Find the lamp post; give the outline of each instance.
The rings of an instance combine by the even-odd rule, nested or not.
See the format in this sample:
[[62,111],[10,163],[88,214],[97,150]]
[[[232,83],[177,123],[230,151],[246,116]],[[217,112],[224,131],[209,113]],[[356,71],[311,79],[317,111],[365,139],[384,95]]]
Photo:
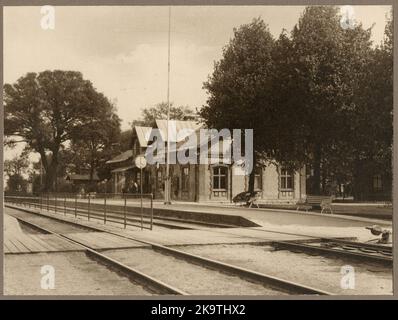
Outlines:
[[143,228],[143,168],[145,168],[147,163],[145,157],[140,155],[141,156],[137,156],[134,161],[136,167],[140,169],[140,199],[141,217],[141,231]]
[[170,176],[169,159],[169,131],[170,109],[170,48],[171,14],[171,6],[169,6],[169,17],[168,40],[168,61],[167,94],[167,118],[166,141],[166,170],[165,193],[165,198],[164,205],[171,204],[170,197],[170,179],[169,174]]

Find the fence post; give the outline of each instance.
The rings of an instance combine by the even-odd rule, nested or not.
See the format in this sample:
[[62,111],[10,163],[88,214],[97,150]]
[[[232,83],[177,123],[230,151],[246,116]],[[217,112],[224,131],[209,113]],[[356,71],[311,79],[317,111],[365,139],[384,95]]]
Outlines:
[[124,195],[124,228],[126,228],[126,195]]
[[141,230],[143,230],[143,169],[141,165],[140,172],[140,201],[141,219]]
[[153,194],[151,194],[150,201],[151,209],[150,224],[150,230],[152,230],[153,226]]
[[55,213],[57,213],[57,194],[56,192],[54,198],[55,196]]
[[77,218],[77,192],[75,195],[75,218]]
[[106,206],[107,204],[107,195],[105,192],[104,199],[104,224],[106,224],[107,214]]
[[[140,200],[140,204],[141,220],[141,230],[143,230],[143,197],[142,188],[142,184],[141,182],[141,187]],[[141,178],[142,176],[142,168],[141,170]]]
[[49,212],[49,195],[47,192],[47,212]]
[[91,201],[90,197],[90,193],[88,193],[88,220],[90,220],[90,201]]

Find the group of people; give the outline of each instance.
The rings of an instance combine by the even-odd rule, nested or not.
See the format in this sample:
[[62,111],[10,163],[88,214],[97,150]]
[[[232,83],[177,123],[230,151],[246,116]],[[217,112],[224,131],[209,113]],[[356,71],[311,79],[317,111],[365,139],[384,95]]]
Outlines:
[[138,193],[140,192],[140,188],[139,184],[135,181],[130,181],[130,182],[125,184],[124,188],[122,190],[123,193]]

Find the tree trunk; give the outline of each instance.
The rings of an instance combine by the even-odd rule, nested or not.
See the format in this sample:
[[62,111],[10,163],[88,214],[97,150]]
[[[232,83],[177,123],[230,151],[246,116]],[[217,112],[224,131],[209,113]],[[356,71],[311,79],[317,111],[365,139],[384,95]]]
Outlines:
[[314,153],[314,160],[313,165],[314,173],[312,191],[315,195],[319,195],[320,194],[321,174],[321,148],[318,144],[315,148]]
[[327,176],[327,172],[323,167],[321,170],[321,188],[322,194],[327,194],[327,188],[326,184]]
[[44,191],[48,192],[51,191],[57,191],[57,176],[58,158],[58,154],[53,152],[52,159],[50,165],[47,164],[47,167],[45,175],[45,182]]
[[256,160],[254,152],[253,153],[253,164],[252,162],[253,167],[251,173],[249,175],[249,180],[248,191],[253,194],[254,192],[255,177],[256,171]]
[[363,179],[362,175],[363,171],[362,168],[362,164],[359,160],[355,160],[353,173],[352,190],[352,194],[354,198],[354,200],[363,200],[363,194],[362,189]]
[[[39,150],[41,165],[41,175],[45,177],[42,177],[45,179],[41,180],[40,189],[41,192],[49,192],[47,180],[48,170],[49,172],[48,164],[44,148],[40,146],[39,145]],[[44,180],[44,186],[42,183]]]
[[95,165],[93,160],[90,165],[89,183],[90,192],[91,191],[95,191],[94,188],[94,183],[93,179],[94,175],[94,171]]
[[45,173],[45,180],[44,191],[47,192],[54,191],[54,185],[56,174],[56,169],[53,164],[51,164]]

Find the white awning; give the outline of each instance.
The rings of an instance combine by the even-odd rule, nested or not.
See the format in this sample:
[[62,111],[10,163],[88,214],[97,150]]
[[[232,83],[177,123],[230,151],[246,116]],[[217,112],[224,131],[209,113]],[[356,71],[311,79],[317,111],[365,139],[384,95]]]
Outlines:
[[133,164],[132,166],[117,168],[111,171],[111,173],[123,172],[133,168],[135,167]]

